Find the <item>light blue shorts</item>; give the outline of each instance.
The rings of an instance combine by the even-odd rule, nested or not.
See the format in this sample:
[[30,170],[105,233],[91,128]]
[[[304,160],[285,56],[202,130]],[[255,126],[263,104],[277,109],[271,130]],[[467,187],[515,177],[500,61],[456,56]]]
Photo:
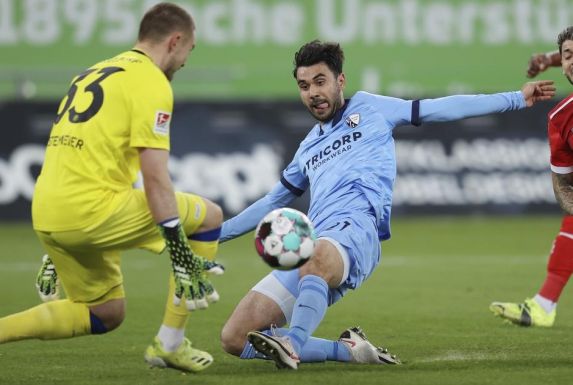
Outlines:
[[[348,289],[357,289],[369,277],[379,263],[381,254],[381,250],[375,218],[373,215],[359,212],[352,212],[347,215],[341,214],[321,222],[316,228],[317,237],[330,242],[338,249],[343,258],[344,268],[344,274],[340,286],[329,290],[329,306],[335,303],[342,298]],[[256,291],[262,293],[275,301],[283,311],[288,323],[292,314],[292,309],[298,296],[299,272],[296,268],[295,270],[285,271],[274,270],[252,288]]]

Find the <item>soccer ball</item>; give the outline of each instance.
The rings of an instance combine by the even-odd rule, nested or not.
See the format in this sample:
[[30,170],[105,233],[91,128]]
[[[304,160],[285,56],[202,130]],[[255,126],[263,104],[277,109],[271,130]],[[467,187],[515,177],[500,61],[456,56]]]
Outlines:
[[263,218],[258,225],[255,232],[255,244],[257,252],[267,264],[274,268],[282,270],[289,270],[297,268],[301,266],[309,260],[313,254],[316,242],[316,238],[313,225],[306,215],[296,210],[289,208],[282,208],[271,211]]

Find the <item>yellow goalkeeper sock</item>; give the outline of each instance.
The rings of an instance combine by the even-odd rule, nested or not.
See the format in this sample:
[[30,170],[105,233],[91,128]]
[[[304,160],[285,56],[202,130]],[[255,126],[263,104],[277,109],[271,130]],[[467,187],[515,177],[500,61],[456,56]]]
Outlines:
[[85,304],[74,303],[66,299],[57,301],[45,303],[19,313],[0,318],[0,344],[15,341],[35,338],[44,340],[68,338],[90,334],[91,332],[90,314],[89,309]]
[[[213,241],[200,241],[192,239],[189,239],[189,244],[194,253],[203,257],[209,260],[214,260],[217,252],[219,243],[218,239]],[[196,234],[199,235],[201,234]]]
[[179,305],[175,305],[173,301],[175,293],[175,285],[173,273],[171,273],[169,277],[169,287],[167,299],[163,321],[163,325],[165,325],[175,329],[184,329],[188,318],[189,312],[186,307],[185,301],[183,299]]

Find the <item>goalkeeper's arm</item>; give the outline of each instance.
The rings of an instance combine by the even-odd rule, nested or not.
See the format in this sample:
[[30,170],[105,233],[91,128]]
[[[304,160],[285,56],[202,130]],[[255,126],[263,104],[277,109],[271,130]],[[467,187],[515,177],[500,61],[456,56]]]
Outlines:
[[169,152],[167,150],[148,148],[141,148],[139,152],[140,164],[144,182],[144,188],[150,210],[153,218],[160,227],[160,231],[166,240],[166,244],[170,255],[175,279],[176,289],[174,301],[178,303],[184,295],[189,310],[205,307],[207,303],[205,297],[209,292],[213,292],[213,288],[203,273],[206,270],[217,270],[220,265],[206,261],[202,258],[193,254],[189,246],[181,224],[179,218],[176,199],[168,169]]
[[154,220],[159,224],[172,219],[179,218],[175,195],[168,169],[169,152],[167,150],[148,148],[143,148],[139,150],[140,164],[144,182],[144,188],[150,210]]

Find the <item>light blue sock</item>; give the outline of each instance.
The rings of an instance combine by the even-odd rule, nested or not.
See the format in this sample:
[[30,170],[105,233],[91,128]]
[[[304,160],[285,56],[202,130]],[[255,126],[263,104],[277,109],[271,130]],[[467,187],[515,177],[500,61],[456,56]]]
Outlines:
[[[254,358],[263,359],[269,359],[266,356],[256,351],[252,344],[247,341],[245,342],[244,348],[240,356],[241,359],[256,359]],[[265,333],[267,333],[268,334],[266,330]]]
[[252,344],[247,341],[246,341],[242,352],[240,356],[241,359],[251,359],[255,358],[256,352],[256,351],[252,345]]
[[323,339],[314,337],[310,337],[301,350],[299,357],[302,362],[315,362],[334,361],[349,362],[351,357],[349,350],[342,342]]
[[[323,339],[314,337],[310,337],[301,350],[299,357],[301,361],[306,363],[313,362],[336,361],[346,362],[350,361],[350,353],[347,347],[342,342]],[[257,352],[249,342],[247,341],[240,357],[242,359],[252,359],[256,358],[261,359],[268,359],[267,357]],[[288,334],[289,329],[283,328],[275,329],[275,332],[281,336]],[[271,334],[269,329],[262,332],[270,336]]]
[[[347,362],[351,360],[350,352],[343,342],[328,340],[311,336],[304,345],[301,350],[299,356],[301,362],[315,362],[334,361]],[[278,335],[286,335],[290,330],[286,328],[280,328],[275,330]]]
[[294,306],[289,330],[286,336],[290,338],[292,344],[296,352],[300,354],[302,348],[321,322],[326,312],[328,301],[328,285],[321,277],[314,275],[306,275],[299,281],[299,294]]

